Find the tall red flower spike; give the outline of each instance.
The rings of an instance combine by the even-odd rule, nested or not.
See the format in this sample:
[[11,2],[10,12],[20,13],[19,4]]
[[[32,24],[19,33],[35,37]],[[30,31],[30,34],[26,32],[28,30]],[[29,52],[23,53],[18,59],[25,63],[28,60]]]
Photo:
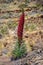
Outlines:
[[18,23],[18,27],[17,34],[19,43],[20,42],[22,41],[23,33],[24,22],[24,18],[25,14],[24,16],[24,11],[23,11],[20,17],[19,24]]

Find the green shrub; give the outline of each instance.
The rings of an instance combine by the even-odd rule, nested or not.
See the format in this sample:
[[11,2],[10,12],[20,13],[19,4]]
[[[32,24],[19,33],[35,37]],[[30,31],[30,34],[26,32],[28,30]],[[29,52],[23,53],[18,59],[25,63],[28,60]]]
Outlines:
[[0,29],[0,33],[3,34],[7,34],[8,33],[8,29],[6,25],[5,25]]
[[22,42],[21,47],[18,42],[17,42],[13,51],[12,52],[12,56],[13,54],[14,58],[20,58],[25,56],[26,52],[26,48],[25,44],[23,44]]

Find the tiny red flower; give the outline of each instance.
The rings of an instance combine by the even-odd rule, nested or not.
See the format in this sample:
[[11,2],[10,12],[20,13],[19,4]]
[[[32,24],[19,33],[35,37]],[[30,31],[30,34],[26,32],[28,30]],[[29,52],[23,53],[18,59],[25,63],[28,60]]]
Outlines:
[[23,31],[24,23],[24,12],[21,13],[23,14],[21,14],[18,26],[17,37],[18,35],[18,41],[22,40],[23,35]]

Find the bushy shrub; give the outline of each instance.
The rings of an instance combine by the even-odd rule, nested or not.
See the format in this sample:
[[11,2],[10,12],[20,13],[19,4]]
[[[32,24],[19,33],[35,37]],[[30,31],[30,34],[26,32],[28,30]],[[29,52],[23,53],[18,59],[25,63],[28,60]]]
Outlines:
[[0,29],[0,33],[3,34],[3,35],[8,33],[8,29],[6,25],[2,25],[4,26]]
[[16,58],[21,58],[25,56],[26,54],[26,47],[24,43],[21,44],[21,47],[18,42],[15,44],[15,47],[13,51],[12,52],[13,57]]

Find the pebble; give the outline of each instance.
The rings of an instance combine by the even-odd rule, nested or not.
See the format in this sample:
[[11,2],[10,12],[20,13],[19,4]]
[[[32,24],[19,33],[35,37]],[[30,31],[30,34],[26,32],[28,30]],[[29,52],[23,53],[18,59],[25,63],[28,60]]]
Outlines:
[[5,48],[2,50],[2,54],[5,55],[9,52],[9,50]]

